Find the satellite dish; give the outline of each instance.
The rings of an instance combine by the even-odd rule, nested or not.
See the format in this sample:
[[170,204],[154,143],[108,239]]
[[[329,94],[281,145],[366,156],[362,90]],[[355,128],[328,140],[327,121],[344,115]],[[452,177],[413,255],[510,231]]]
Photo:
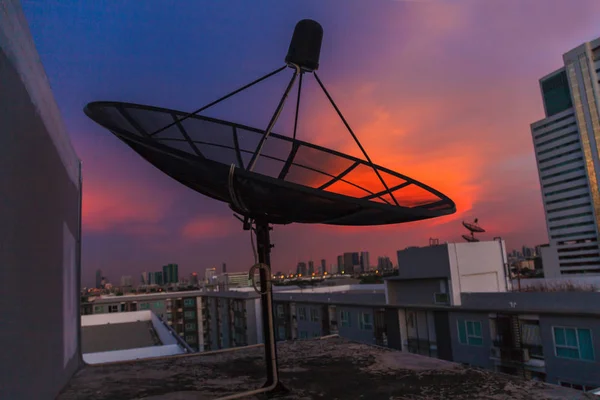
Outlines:
[[487,232],[482,227],[478,225],[478,218],[474,218],[474,222],[471,223],[463,221],[462,223],[465,228],[470,231],[470,235],[462,235],[463,239],[464,239],[468,242],[479,242],[479,239],[475,238],[475,233],[482,233]]
[[[317,74],[323,31],[321,25],[311,20],[302,20],[296,25],[285,61],[285,65],[222,97],[190,113],[145,105],[106,101],[89,103],[84,109],[86,115],[110,131],[145,159],[167,175],[201,194],[227,203],[243,223],[244,229],[254,231],[257,241],[257,258],[255,265],[260,271],[260,288],[268,379],[265,387],[283,388],[278,381],[276,353],[272,315],[272,296],[270,264],[270,224],[309,223],[359,226],[393,224],[429,219],[454,213],[456,209],[454,202],[444,194],[409,177],[373,163]],[[361,159],[297,139],[302,82],[305,73],[313,76],[363,154]],[[294,72],[267,127],[262,129],[199,115],[202,111],[289,68]],[[271,132],[297,79],[298,86],[292,137]]]

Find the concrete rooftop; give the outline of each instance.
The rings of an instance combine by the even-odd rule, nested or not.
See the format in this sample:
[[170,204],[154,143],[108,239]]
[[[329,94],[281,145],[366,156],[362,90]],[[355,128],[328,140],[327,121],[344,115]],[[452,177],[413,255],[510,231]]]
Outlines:
[[[400,400],[471,399],[593,399],[591,395],[569,389],[482,370],[469,368],[453,363],[378,347],[355,343],[336,337],[332,338],[280,343],[278,347],[281,381],[291,391],[281,399],[370,399]],[[264,382],[263,347],[257,345],[231,350],[85,367],[75,375],[57,399],[62,400],[88,399],[105,400],[133,399],[174,400],[212,399],[260,387]]]
[[82,353],[88,353],[102,352],[153,346],[158,346],[162,344],[155,332],[151,321],[139,321],[135,322],[131,322],[101,325],[82,326]]

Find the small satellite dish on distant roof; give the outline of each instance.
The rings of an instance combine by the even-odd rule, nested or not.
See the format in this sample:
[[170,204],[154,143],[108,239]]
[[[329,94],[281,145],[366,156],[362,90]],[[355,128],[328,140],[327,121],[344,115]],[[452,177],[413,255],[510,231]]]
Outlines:
[[470,231],[470,235],[467,235],[463,234],[462,237],[468,242],[479,242],[479,239],[476,238],[474,234],[477,233],[482,233],[487,232],[482,227],[478,225],[478,220],[476,217],[472,223],[463,221],[462,223],[464,227]]
[[[144,158],[166,174],[197,192],[228,204],[244,223],[244,229],[252,229],[257,237],[258,256],[255,264],[260,266],[260,293],[262,298],[265,346],[268,375],[266,386],[277,384],[277,368],[272,315],[272,292],[270,280],[270,224],[309,223],[364,226],[402,223],[438,217],[454,213],[456,209],[453,201],[442,193],[409,177],[373,163],[317,74],[323,31],[321,25],[312,20],[301,20],[295,28],[285,61],[286,65],[190,113],[174,110],[130,103],[101,101],[89,103],[84,110],[87,116],[109,130]],[[362,159],[296,139],[303,75],[312,74],[363,154]],[[293,69],[293,74],[266,128],[261,129],[199,115],[204,110],[288,68]],[[298,88],[292,137],[271,132],[297,79]]]

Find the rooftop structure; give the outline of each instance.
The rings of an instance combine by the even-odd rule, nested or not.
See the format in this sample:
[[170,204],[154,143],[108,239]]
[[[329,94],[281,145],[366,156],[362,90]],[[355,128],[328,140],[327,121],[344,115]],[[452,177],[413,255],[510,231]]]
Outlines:
[[505,292],[510,286],[507,274],[506,253],[504,240],[489,241],[462,243],[451,243],[422,247],[413,247],[398,251],[398,276],[386,279],[386,293],[390,304],[403,303],[442,304],[461,305],[461,293],[476,292]]
[[[280,343],[278,347],[281,378],[290,392],[277,398],[293,400],[313,398],[336,399],[466,399],[493,398],[528,399],[586,399],[592,396],[574,390],[466,367],[450,362],[348,341],[340,338],[332,338]],[[164,400],[207,398],[214,399],[253,389],[264,380],[264,363],[261,346],[252,346],[228,351],[166,358],[85,368],[74,378],[56,400],[75,400],[92,398],[99,400],[148,397]],[[135,376],[135,384],[130,380]]]

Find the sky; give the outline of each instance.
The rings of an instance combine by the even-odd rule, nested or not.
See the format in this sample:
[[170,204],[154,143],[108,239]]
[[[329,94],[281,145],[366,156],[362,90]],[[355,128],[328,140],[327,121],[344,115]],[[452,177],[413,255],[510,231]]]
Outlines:
[[[597,20],[600,4],[597,0],[410,0],[200,1],[116,0],[110,1],[22,0],[24,12],[71,140],[83,164],[83,207],[82,284],[93,285],[96,268],[115,283],[123,275],[133,275],[136,281],[142,271],[157,271],[166,263],[178,263],[182,276],[226,263],[229,271],[247,271],[253,263],[249,231],[243,231],[227,205],[200,195],[167,177],[82,113],[87,102],[102,100],[124,101],[191,111],[282,65],[296,21],[315,18],[324,28],[319,74],[373,161],[440,190],[456,202],[457,213],[437,219],[383,227],[341,227],[295,224],[275,227],[273,234],[272,270],[288,272],[300,261],[327,259],[328,266],[336,262],[336,255],[351,251],[370,251],[372,263],[383,254],[395,259],[396,251],[406,247],[427,245],[430,237],[444,242],[461,241],[462,221],[476,218],[487,231],[481,239],[504,238],[509,249],[548,242],[529,124],[544,117],[538,79],[562,66],[562,54],[584,42],[600,36]],[[298,138],[355,155],[361,153],[310,77],[306,77]],[[289,77],[288,72],[202,114],[264,128]],[[291,107],[287,107],[275,131],[291,135]]]

